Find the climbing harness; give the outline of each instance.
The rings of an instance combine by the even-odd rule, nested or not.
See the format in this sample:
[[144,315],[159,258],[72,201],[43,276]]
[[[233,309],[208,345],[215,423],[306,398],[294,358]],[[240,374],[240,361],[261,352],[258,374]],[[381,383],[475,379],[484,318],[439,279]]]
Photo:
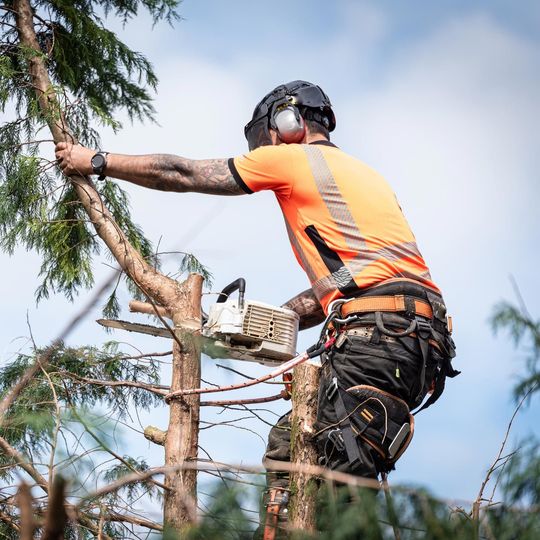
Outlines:
[[[324,450],[320,458],[321,465],[330,466],[334,451],[347,454],[348,468],[352,473],[362,465],[357,439],[359,437],[375,450],[379,457],[379,469],[390,472],[411,441],[414,431],[414,414],[428,407],[438,399],[444,390],[446,377],[454,377],[460,373],[451,367],[451,359],[455,356],[453,340],[450,335],[451,319],[446,317],[446,309],[440,297],[424,289],[425,300],[404,294],[376,295],[334,301],[330,306],[329,313],[321,334],[321,341],[335,336],[334,346],[324,357],[323,369],[329,382],[325,390],[325,398],[334,408],[338,420],[337,424],[326,426],[318,432],[317,437],[325,439]],[[412,338],[417,340],[421,359],[421,364],[417,388],[414,392],[413,408],[420,406],[427,391],[426,378],[428,363],[431,358],[430,373],[434,377],[430,389],[431,395],[417,411],[411,414],[409,404],[398,397],[371,385],[365,384],[344,388],[332,360],[333,352],[340,349],[348,338],[354,336],[363,337],[366,343],[377,345],[381,341],[390,343]],[[396,377],[400,376],[399,367],[396,367]],[[432,347],[436,348],[437,354],[431,354]],[[403,327],[408,320],[407,328]]]

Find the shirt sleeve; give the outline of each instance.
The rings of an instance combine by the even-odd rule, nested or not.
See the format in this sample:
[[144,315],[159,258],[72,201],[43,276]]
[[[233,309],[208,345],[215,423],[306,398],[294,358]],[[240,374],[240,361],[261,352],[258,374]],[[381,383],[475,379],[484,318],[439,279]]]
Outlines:
[[239,186],[247,193],[251,193],[263,190],[271,190],[281,197],[290,197],[294,180],[293,150],[292,145],[280,145],[278,146],[263,146],[247,154],[229,159],[228,163],[232,174]]

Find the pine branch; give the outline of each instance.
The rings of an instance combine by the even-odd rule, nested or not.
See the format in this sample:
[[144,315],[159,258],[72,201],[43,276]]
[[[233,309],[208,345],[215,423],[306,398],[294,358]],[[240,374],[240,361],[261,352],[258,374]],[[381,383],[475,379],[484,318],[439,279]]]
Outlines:
[[132,381],[110,381],[94,379],[79,376],[73,373],[65,371],[58,371],[59,374],[86,384],[109,387],[130,387],[143,389],[159,396],[164,396],[168,394],[169,386],[155,385]]
[[[156,271],[148,264],[130,241],[129,237],[135,238],[132,233],[137,233],[132,227],[126,235],[116,221],[104,204],[90,180],[82,176],[75,176],[70,179],[73,187],[95,227],[98,234],[108,247],[122,268],[147,296],[154,298],[165,307],[174,305],[179,293],[177,283]],[[16,12],[16,20],[21,46],[26,52],[26,61],[29,67],[29,75],[34,87],[39,108],[51,131],[55,142],[66,141],[73,142],[76,138],[70,129],[58,100],[45,65],[45,60],[42,54],[33,25],[32,11],[29,0],[15,0],[13,5]],[[122,61],[127,62],[126,67],[133,68],[139,67],[145,71],[148,67],[141,58],[130,56],[130,52],[117,43],[121,50]],[[77,16],[80,16],[83,25],[91,22],[85,20],[86,14],[75,12],[70,14],[64,11],[61,15],[65,17],[75,16],[72,23],[77,24]],[[91,56],[96,57],[94,49]],[[146,71],[149,77],[151,72]]]

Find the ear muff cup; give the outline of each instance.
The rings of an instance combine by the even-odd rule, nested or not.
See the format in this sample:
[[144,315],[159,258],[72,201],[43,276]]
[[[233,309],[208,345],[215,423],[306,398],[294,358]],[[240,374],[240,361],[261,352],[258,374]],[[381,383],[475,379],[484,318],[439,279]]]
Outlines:
[[304,137],[306,129],[304,120],[298,111],[298,109],[292,106],[288,106],[283,108],[276,112],[273,119],[279,137],[283,142],[288,144],[300,142]]

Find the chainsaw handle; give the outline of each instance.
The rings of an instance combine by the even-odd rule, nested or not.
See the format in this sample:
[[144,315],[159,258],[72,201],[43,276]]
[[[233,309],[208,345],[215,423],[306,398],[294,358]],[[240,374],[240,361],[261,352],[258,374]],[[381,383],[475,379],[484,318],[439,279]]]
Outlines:
[[223,289],[219,295],[216,303],[224,303],[234,291],[239,290],[239,308],[242,309],[244,302],[244,297],[246,285],[246,282],[244,278],[239,278],[228,285]]

